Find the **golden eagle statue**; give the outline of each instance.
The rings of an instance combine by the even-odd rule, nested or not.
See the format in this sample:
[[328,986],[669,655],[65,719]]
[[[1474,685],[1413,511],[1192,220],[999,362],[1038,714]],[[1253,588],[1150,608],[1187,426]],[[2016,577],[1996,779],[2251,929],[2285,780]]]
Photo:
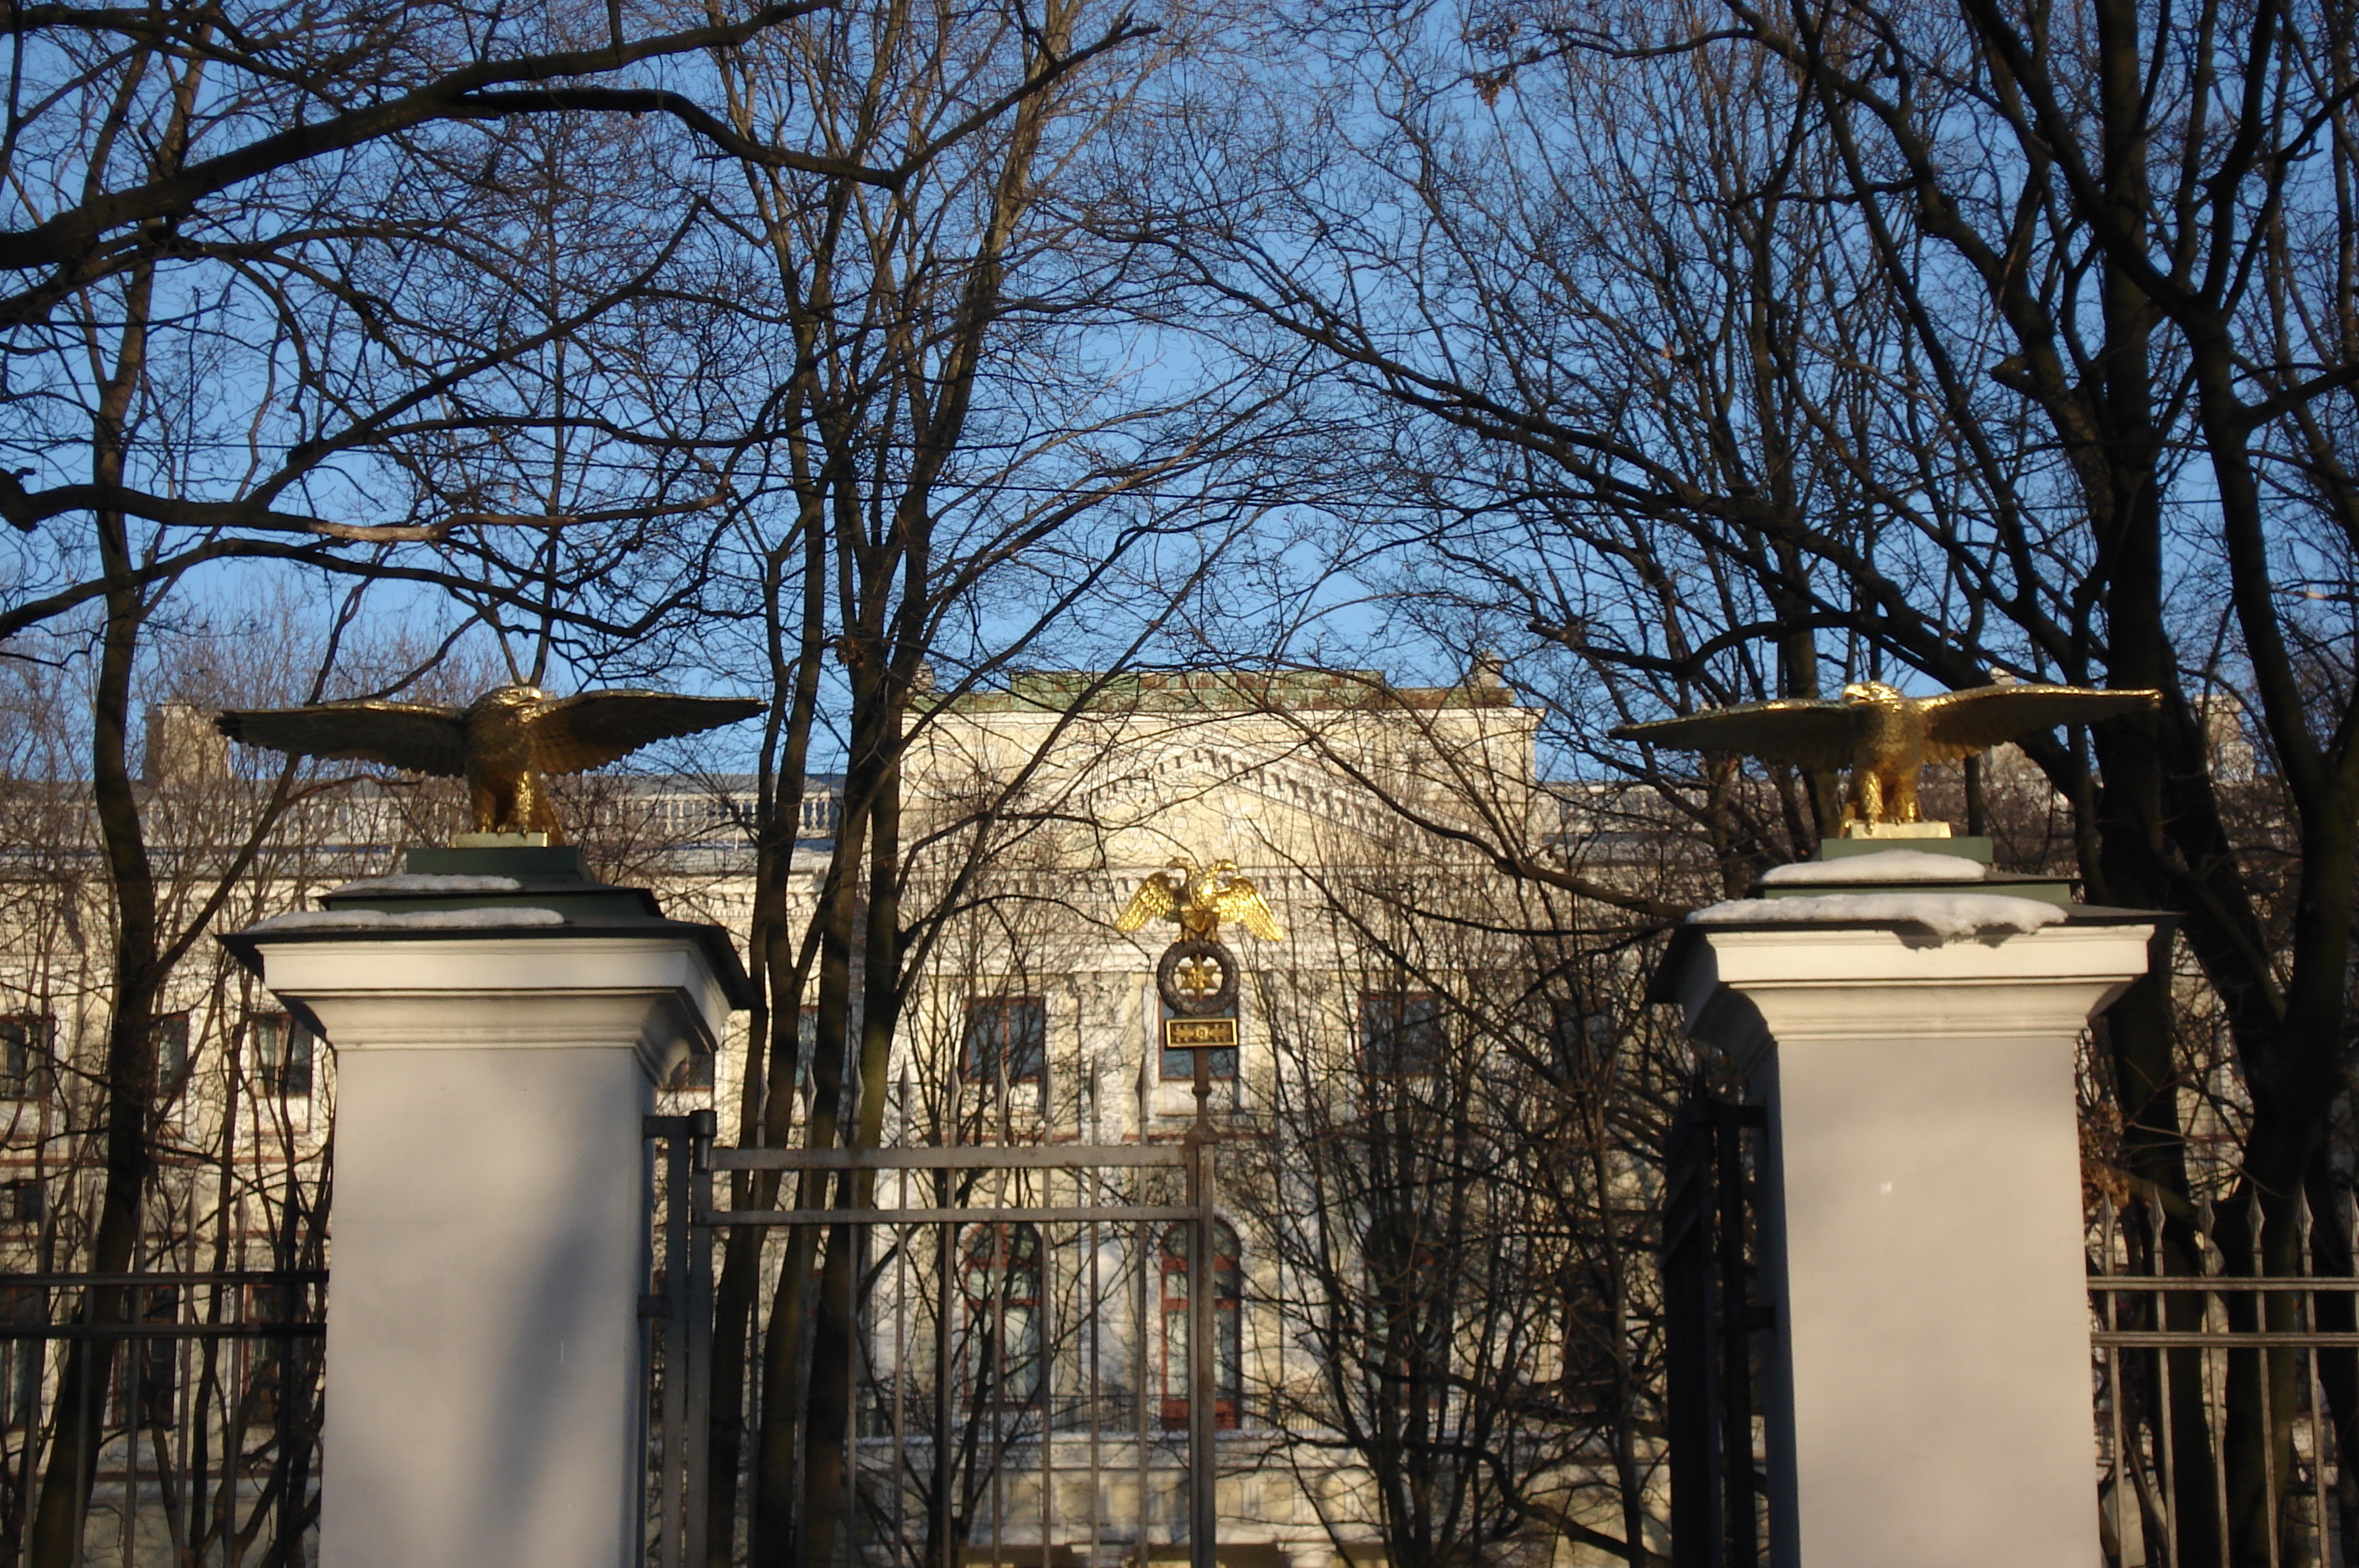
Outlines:
[[462,709],[383,701],[338,702],[279,710],[223,712],[213,722],[231,740],[295,755],[378,763],[413,772],[466,779],[478,833],[544,832],[559,843],[562,833],[540,778],[584,771],[611,763],[654,741],[693,734],[758,715],[765,704],[747,699],[694,697],[636,690],[600,691],[560,699],[521,682],[494,690]]
[[1916,699],[1879,681],[1846,685],[1841,702],[1786,700],[1739,706],[1685,717],[1615,728],[1611,737],[1690,750],[1735,752],[1813,771],[1849,768],[1846,821],[1873,824],[1919,822],[1918,776],[1925,764],[1958,760],[2034,732],[2069,724],[2086,724],[2158,706],[2162,693],[2153,691],[2104,691],[2055,685],[1992,685]]
[[1217,942],[1220,922],[1233,920],[1261,940],[1282,941],[1286,933],[1268,904],[1250,879],[1237,874],[1236,863],[1223,858],[1199,869],[1187,856],[1170,860],[1168,869],[1145,877],[1114,923],[1120,931],[1136,931],[1157,918],[1169,918],[1180,925],[1184,938]]

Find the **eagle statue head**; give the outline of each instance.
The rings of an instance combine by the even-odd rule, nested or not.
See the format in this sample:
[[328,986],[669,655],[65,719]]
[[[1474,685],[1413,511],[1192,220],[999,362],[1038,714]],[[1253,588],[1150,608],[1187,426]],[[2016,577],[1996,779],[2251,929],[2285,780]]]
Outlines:
[[469,706],[472,710],[480,711],[499,708],[527,708],[549,701],[547,693],[541,689],[530,683],[518,681],[505,685],[484,694]]
[[1891,707],[1906,704],[1910,700],[1897,688],[1882,681],[1862,681],[1846,684],[1842,692],[1845,702]]

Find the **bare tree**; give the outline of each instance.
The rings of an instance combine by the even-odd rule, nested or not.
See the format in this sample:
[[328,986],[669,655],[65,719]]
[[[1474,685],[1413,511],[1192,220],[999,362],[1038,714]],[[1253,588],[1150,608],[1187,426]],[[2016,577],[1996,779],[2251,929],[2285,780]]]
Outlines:
[[[1965,687],[2008,676],[2163,690],[2161,715],[2024,747],[2074,810],[2079,866],[2096,899],[2177,910],[2207,990],[2226,1012],[2250,1108],[2220,1253],[2244,1260],[2244,1196],[2259,1200],[2259,1254],[2275,1272],[2302,1264],[2301,1192],[2331,1183],[2328,1110],[2343,1092],[2358,754],[2352,745],[2350,395],[2347,16],[2334,5],[2143,14],[2107,5],[1752,5],[1386,6],[1306,29],[1296,60],[1325,93],[1266,96],[1223,152],[1177,170],[1204,223],[1186,236],[1143,221],[1127,232],[1180,262],[1241,338],[1316,348],[1335,397],[1368,409],[1366,454],[1417,506],[1364,519],[1354,560],[1397,550],[1386,577],[1513,653],[1519,676],[1561,700],[1562,742],[1595,768],[1660,779],[1733,869],[1795,853],[1832,824],[1823,780],[1747,799],[1723,758],[1670,772],[1595,742],[1612,718],[1755,697],[1826,695],[1832,674]],[[2201,1269],[2180,1102],[2190,1084],[2160,978],[2115,1007],[2107,1032],[2126,1167],[2164,1212],[2172,1269]],[[2279,1356],[2236,1385],[2224,1521],[2199,1497],[2175,1516],[2183,1552],[2266,1554],[2265,1474],[2287,1465],[2292,1366]],[[2236,832],[2248,793],[2271,793],[2300,853],[2298,869]],[[2223,781],[2222,723],[2264,756],[2265,791]],[[2203,1452],[2182,1409],[2180,1454]]]
[[[1103,146],[1186,36],[1151,34],[1125,13],[1070,5],[958,17],[895,7],[782,28],[725,73],[733,125],[756,142],[795,134],[880,165],[970,125],[966,138],[889,191],[842,180],[820,196],[751,163],[736,212],[762,271],[751,305],[777,320],[767,375],[742,389],[744,444],[730,468],[733,561],[744,562],[745,666],[763,671],[774,699],[756,823],[761,850],[749,943],[764,990],[740,1113],[748,1141],[872,1146],[880,1135],[891,1044],[931,927],[902,902],[914,855],[937,840],[953,907],[979,849],[947,825],[904,822],[900,760],[936,709],[1055,646],[1102,670],[1126,664],[1195,596],[1210,561],[1266,497],[1244,453],[1287,412],[1253,368],[1173,387],[1140,357],[1122,258],[1093,249],[1077,210],[1121,173]],[[764,1422],[752,1464],[756,1561],[827,1560],[841,1541],[858,1281],[850,1225],[792,1237],[763,1343],[752,1344],[757,1249],[733,1240],[717,1290],[712,1538],[717,1553],[731,1541],[737,1458],[746,1452],[738,1377],[757,1353]],[[836,839],[809,907],[795,900],[793,843],[810,769],[832,746],[843,765]],[[801,1182],[798,1206],[866,1207],[869,1179]],[[1038,763],[1016,759],[976,807],[996,811]],[[739,1207],[776,1203],[780,1183],[766,1177],[742,1182]],[[808,1075],[808,1106],[777,1090]]]
[[1282,1358],[1267,1389],[1285,1456],[1299,1471],[1343,1463],[1364,1475],[1364,1488],[1325,1520],[1341,1547],[1353,1505],[1375,1513],[1397,1563],[1545,1560],[1563,1544],[1605,1551],[1636,1565],[1661,1562],[1661,1317],[1653,1266],[1663,1136],[1685,1072],[1686,1051],[1638,1006],[1651,949],[1625,944],[1614,910],[1505,875],[1445,841],[1407,830],[1323,848],[1302,870],[1319,902],[1293,935],[1312,952],[1259,980],[1256,1011],[1277,1062],[1263,1137],[1244,1141],[1248,1235],[1274,1264],[1255,1289],[1278,1321]]

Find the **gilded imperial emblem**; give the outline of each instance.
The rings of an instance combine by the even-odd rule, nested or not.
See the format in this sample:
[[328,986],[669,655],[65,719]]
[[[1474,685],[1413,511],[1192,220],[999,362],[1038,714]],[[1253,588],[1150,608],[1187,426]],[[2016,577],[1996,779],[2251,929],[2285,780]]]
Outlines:
[[1281,942],[1286,933],[1267,903],[1250,879],[1238,874],[1235,862],[1223,858],[1200,868],[1187,856],[1172,858],[1167,870],[1154,873],[1142,881],[1115,922],[1117,931],[1136,931],[1157,918],[1169,918],[1180,926],[1184,938],[1217,942],[1222,920],[1234,921],[1259,939]]
[[1817,772],[1848,768],[1845,830],[1919,822],[1918,776],[1926,764],[1959,760],[2031,733],[2068,724],[2088,724],[2158,706],[2162,693],[2153,691],[2104,691],[2055,685],[1991,685],[1916,700],[1880,681],[1847,685],[1841,702],[1788,700],[1744,705],[1685,717],[1615,728],[1611,736],[1687,750],[1735,752]]
[[546,833],[550,843],[560,842],[561,829],[541,778],[595,769],[658,740],[686,735],[758,715],[765,705],[754,700],[685,696],[647,691],[614,690],[556,698],[521,682],[490,691],[464,708],[378,701],[338,702],[282,710],[223,712],[215,726],[233,740],[293,755],[374,762],[428,775],[464,778],[468,782],[475,827],[480,833]]
[[1158,995],[1173,1017],[1165,1021],[1167,1047],[1202,1049],[1230,1047],[1236,1043],[1234,1015],[1240,976],[1234,957],[1218,937],[1222,921],[1233,921],[1264,941],[1281,941],[1286,933],[1267,903],[1250,879],[1237,874],[1234,862],[1223,859],[1201,866],[1183,855],[1142,881],[1114,923],[1120,931],[1136,931],[1157,919],[1168,919],[1180,927],[1180,934],[1163,953],[1155,973]]

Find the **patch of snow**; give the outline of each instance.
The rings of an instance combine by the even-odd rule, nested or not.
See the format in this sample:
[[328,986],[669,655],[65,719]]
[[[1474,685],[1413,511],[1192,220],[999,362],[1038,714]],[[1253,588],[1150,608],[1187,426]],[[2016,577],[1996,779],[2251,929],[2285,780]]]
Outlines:
[[411,874],[402,873],[353,881],[331,890],[329,897],[393,893],[460,894],[519,891],[522,886],[516,878],[504,876]]
[[1980,862],[1955,855],[1909,849],[1895,849],[1827,861],[1802,862],[1771,868],[1759,878],[1763,884],[1777,886],[1827,883],[1880,882],[1978,881],[1985,878],[1990,869]]
[[481,929],[564,924],[564,917],[556,910],[534,907],[488,907],[461,909],[399,912],[364,910],[295,911],[270,917],[249,928],[250,931]]
[[1707,925],[1759,922],[1837,923],[1895,921],[1918,923],[1946,942],[1964,939],[1984,931],[2026,932],[2064,920],[2067,913],[2063,907],[2034,899],[1990,894],[1918,893],[1828,894],[1774,899],[1745,899],[1723,902],[1692,912],[1688,922]]

